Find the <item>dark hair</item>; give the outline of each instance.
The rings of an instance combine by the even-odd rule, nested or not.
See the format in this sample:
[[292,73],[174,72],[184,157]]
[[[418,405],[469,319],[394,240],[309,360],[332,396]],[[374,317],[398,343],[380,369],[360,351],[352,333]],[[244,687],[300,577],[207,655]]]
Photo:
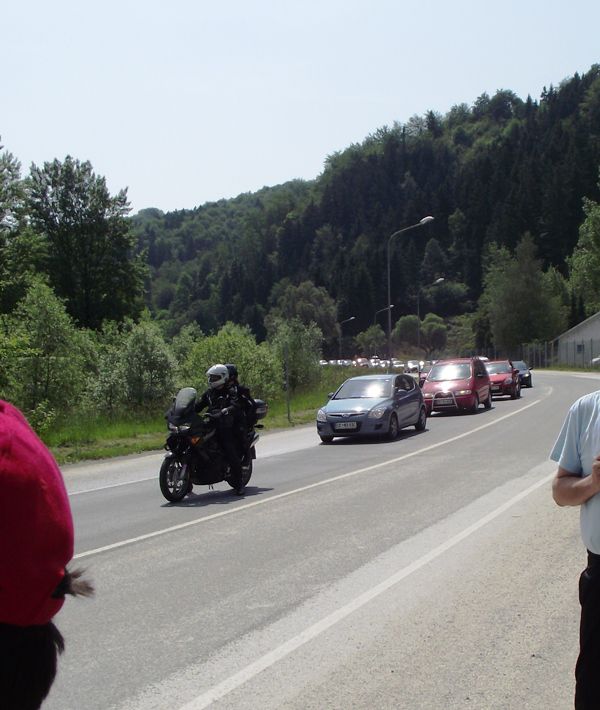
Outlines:
[[228,371],[230,379],[234,379],[238,377],[238,371],[236,365],[230,363],[225,365]]
[[55,625],[51,622],[42,625],[23,627],[0,623],[0,691],[1,705],[4,710],[38,710],[48,694],[56,675],[58,655],[64,651],[64,639]]
[[[42,625],[22,626],[0,623],[0,707],[4,710],[38,710],[47,696],[56,676],[58,655],[64,651],[65,644],[61,633],[51,621]],[[52,596],[56,598],[69,594],[75,596],[92,596],[94,587],[81,577],[83,570],[65,571],[65,575]]]

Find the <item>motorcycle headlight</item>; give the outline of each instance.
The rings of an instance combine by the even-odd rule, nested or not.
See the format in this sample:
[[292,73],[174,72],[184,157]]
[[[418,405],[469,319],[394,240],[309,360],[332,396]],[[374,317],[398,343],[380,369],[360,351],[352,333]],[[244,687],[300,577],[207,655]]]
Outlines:
[[376,407],[369,411],[368,415],[368,419],[369,418],[379,419],[383,417],[386,411],[386,407],[382,406],[378,406],[380,407]]
[[190,430],[190,425],[181,425],[178,430],[180,431],[178,432],[184,433]]
[[327,421],[327,417],[325,412],[323,409],[319,409],[317,413],[317,418],[316,416],[317,421],[321,422],[325,422]]
[[176,432],[177,432],[178,428],[173,424],[169,422],[168,425],[168,427],[169,431]]

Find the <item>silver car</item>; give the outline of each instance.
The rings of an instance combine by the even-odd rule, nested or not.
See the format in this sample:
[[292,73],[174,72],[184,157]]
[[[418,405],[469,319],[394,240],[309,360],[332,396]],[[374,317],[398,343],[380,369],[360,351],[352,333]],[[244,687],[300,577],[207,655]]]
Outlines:
[[413,425],[418,432],[424,430],[426,425],[426,411],[421,390],[411,375],[390,373],[359,376],[348,379],[330,397],[328,403],[318,410],[316,421],[318,434],[323,443],[329,443],[336,437],[384,435],[391,439],[396,439],[401,429]]

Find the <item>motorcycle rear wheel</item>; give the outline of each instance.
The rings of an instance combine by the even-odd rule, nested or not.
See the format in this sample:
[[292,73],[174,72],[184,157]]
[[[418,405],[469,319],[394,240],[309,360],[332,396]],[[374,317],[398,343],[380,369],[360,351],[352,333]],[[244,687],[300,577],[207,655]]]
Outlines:
[[[242,486],[246,486],[250,480],[253,470],[253,464],[252,459],[249,459],[249,464],[242,467]],[[237,487],[227,478],[227,483],[233,488]]]
[[178,502],[182,500],[188,492],[190,483],[189,470],[182,471],[182,465],[173,458],[168,458],[163,461],[160,469],[159,478],[160,489],[164,497],[171,502]]

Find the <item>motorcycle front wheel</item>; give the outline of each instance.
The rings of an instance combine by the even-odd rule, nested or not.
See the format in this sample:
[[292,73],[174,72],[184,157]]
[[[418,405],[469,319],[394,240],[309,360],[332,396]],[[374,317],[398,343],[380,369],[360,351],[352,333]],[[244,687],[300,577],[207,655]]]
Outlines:
[[163,495],[169,502],[177,502],[182,500],[188,492],[190,479],[188,466],[183,467],[174,457],[164,459],[160,469],[159,478],[160,489]]

